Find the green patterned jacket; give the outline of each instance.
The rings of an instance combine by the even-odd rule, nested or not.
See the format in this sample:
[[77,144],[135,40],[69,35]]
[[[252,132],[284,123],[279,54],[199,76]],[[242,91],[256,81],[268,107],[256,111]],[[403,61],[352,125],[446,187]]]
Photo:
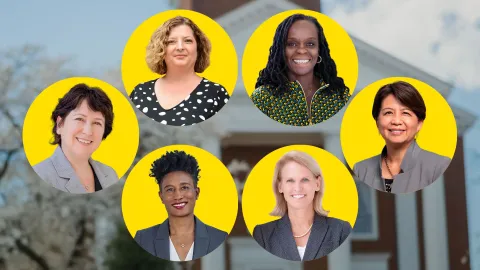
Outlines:
[[298,126],[306,126],[320,123],[330,118],[343,108],[348,101],[351,95],[348,89],[344,89],[341,93],[329,91],[327,87],[330,86],[322,82],[321,87],[314,92],[310,106],[310,115],[309,117],[306,98],[302,87],[298,81],[289,82],[289,89],[287,92],[277,95],[272,94],[271,89],[274,89],[270,85],[257,87],[252,94],[251,98],[256,107],[269,117],[283,124]]

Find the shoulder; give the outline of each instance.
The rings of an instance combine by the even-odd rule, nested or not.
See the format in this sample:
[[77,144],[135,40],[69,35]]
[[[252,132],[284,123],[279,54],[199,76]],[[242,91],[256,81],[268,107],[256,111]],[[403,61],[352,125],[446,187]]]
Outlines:
[[355,174],[359,173],[366,170],[372,166],[376,166],[376,165],[379,161],[380,157],[380,153],[379,155],[374,156],[363,160],[355,164],[353,169]]
[[337,218],[331,217],[325,217],[326,221],[330,228],[331,228],[339,230],[345,230],[343,229],[351,230],[351,227],[349,222]]
[[94,160],[91,161],[101,170],[101,171],[105,176],[108,179],[116,182],[118,180],[118,176],[115,170],[111,167],[98,161]]
[[228,233],[223,231],[206,224],[204,224],[206,228],[207,232],[210,237],[210,238],[214,239],[218,239],[222,241],[226,238],[228,234],[226,234]]
[[340,244],[348,237],[352,230],[352,228],[349,222],[339,219],[331,217],[325,217],[328,225],[328,232],[331,236],[332,239],[338,239],[338,240]]
[[436,164],[439,164],[450,163],[451,159],[448,157],[443,156],[420,148],[419,156],[419,160],[425,162]]
[[255,233],[256,232],[262,234],[267,234],[274,231],[277,226],[277,225],[280,220],[281,219],[277,219],[277,220],[272,221],[262,224],[256,225],[254,228],[254,235]]
[[143,229],[137,231],[134,238],[138,240],[141,240],[144,236],[147,237],[154,237],[156,234],[158,230],[164,223],[162,223]]
[[261,86],[260,86],[253,91],[251,97],[252,99],[259,100],[263,98],[268,98],[272,96],[271,88],[272,87],[263,85]]
[[154,83],[155,85],[156,80],[158,80],[158,78],[152,80],[140,83],[134,87],[133,91],[131,92],[130,97],[132,97],[139,93],[141,91],[146,90],[150,90],[154,88]]
[[43,180],[47,182],[52,182],[52,179],[56,177],[57,175],[52,159],[49,157],[41,162],[34,166],[33,167],[34,170],[40,177]]

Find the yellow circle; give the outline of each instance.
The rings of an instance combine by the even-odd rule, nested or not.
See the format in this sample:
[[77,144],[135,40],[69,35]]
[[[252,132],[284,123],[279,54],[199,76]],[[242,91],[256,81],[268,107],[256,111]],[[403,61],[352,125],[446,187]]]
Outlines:
[[281,22],[291,15],[299,13],[315,17],[323,28],[325,37],[329,45],[331,58],[336,62],[337,72],[337,76],[343,78],[345,84],[350,90],[350,94],[352,94],[356,86],[358,75],[358,60],[356,50],[352,40],[347,33],[339,24],[329,17],[323,14],[309,10],[290,10],[274,15],[260,25],[254,32],[247,42],[242,59],[242,75],[245,89],[250,97],[253,92],[260,71],[266,67],[268,60],[269,50],[272,45],[276,29]]
[[346,110],[341,124],[340,137],[342,149],[346,160],[351,169],[357,163],[361,161],[380,154],[386,143],[379,133],[375,120],[372,115],[372,109],[375,96],[380,88],[384,85],[398,81],[404,81],[409,83],[415,87],[419,92],[424,100],[427,109],[426,116],[422,128],[418,133],[417,142],[422,149],[433,152],[440,155],[452,158],[456,149],[457,137],[457,129],[454,115],[446,100],[433,88],[425,83],[415,79],[403,77],[390,77],[375,82],[367,86],[356,95]]
[[122,212],[125,223],[130,234],[134,237],[137,231],[143,229],[162,223],[168,216],[167,212],[158,195],[159,187],[154,178],[149,176],[152,163],[163,155],[168,151],[184,151],[197,159],[200,169],[198,185],[200,192],[198,200],[196,202],[194,213],[201,221],[208,225],[229,233],[233,227],[237,216],[238,206],[238,197],[234,181],[230,173],[223,163],[210,153],[200,148],[187,145],[170,145],[172,146],[163,147],[148,154],[139,161],[134,167],[126,180],[122,196]]
[[155,15],[144,21],[131,35],[125,47],[122,59],[121,70],[123,83],[126,90],[129,95],[133,91],[135,86],[141,83],[161,77],[160,75],[153,72],[149,69],[146,63],[146,49],[152,35],[164,22],[176,16],[182,16],[191,19],[201,30],[207,36],[211,43],[210,66],[200,75],[225,87],[231,97],[236,83],[238,71],[238,62],[235,48],[230,38],[224,29],[216,22],[207,16],[200,13],[188,10],[169,10]]
[[99,147],[92,155],[93,159],[109,166],[113,168],[117,174],[119,178],[123,177],[132,164],[137,152],[139,141],[139,128],[137,119],[134,111],[127,99],[119,90],[105,82],[94,78],[82,77],[73,77],[61,80],[49,86],[38,95],[31,105],[25,117],[23,128],[23,140],[26,157],[32,167],[51,156],[57,146],[49,143],[53,139],[52,129],[54,125],[50,118],[52,113],[57,105],[60,98],[64,96],[73,86],[80,83],[84,83],[91,87],[98,87],[104,91],[110,99],[113,105],[114,119],[111,132],[105,140],[103,140]]
[[250,233],[253,234],[253,230],[256,225],[262,224],[279,219],[281,217],[270,216],[269,213],[273,210],[276,203],[272,187],[275,165],[280,158],[288,152],[293,150],[305,152],[310,155],[316,160],[320,167],[324,176],[325,192],[322,203],[324,209],[330,211],[328,217],[334,217],[349,222],[353,229],[356,220],[358,209],[358,195],[355,183],[350,173],[343,163],[330,153],[322,149],[307,145],[292,145],[275,150],[260,160],[250,172],[244,187],[242,198],[242,210],[245,222]]

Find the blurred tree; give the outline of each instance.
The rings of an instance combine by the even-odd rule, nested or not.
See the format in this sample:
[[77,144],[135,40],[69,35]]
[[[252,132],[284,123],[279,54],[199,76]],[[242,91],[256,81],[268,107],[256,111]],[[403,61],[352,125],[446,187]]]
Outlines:
[[173,270],[173,263],[158,258],[148,253],[135,242],[128,231],[123,221],[118,221],[116,224],[117,231],[115,236],[107,246],[107,255],[104,263],[108,270],[128,270],[132,269],[143,270],[157,269],[162,270]]

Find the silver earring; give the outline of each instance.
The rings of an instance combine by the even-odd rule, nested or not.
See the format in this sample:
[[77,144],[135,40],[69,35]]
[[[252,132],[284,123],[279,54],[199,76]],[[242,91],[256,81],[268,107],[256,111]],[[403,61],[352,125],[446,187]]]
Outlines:
[[320,56],[318,56],[319,60],[315,63],[320,63],[322,61],[322,57]]

